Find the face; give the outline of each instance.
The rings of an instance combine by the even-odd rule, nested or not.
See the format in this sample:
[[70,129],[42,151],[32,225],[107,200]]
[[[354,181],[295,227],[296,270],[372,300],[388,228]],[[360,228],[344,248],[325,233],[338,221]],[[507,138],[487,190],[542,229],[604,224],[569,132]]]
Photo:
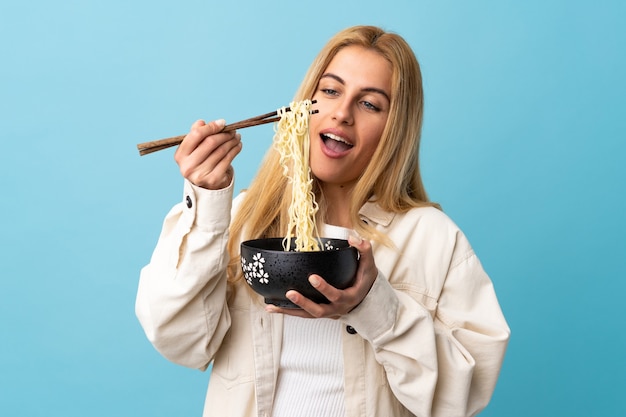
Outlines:
[[377,52],[357,46],[350,46],[340,50],[327,67],[320,80],[313,98],[317,103],[312,107],[320,111],[311,117],[309,125],[311,142],[310,155],[310,164],[312,172],[321,182],[322,186],[335,185],[345,187],[353,185],[365,169],[377,147],[389,114],[390,104],[392,71],[390,63]]

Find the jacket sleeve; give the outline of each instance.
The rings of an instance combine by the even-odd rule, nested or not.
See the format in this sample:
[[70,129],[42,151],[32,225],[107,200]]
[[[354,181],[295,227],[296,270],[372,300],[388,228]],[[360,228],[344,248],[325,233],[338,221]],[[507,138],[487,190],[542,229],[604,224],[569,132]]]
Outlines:
[[[510,332],[502,313],[491,282],[463,234],[459,230],[449,252],[441,251],[439,263],[447,266],[442,269],[439,288],[424,289],[405,281],[400,284],[383,276],[380,272],[370,292],[358,308],[342,319],[348,322],[371,344],[378,362],[384,367],[389,384],[397,399],[414,414],[422,417],[474,416],[487,405],[495,387],[509,338]],[[425,274],[434,273],[426,268]]]
[[185,180],[183,201],[172,208],[165,219],[159,239],[150,261],[141,271],[135,307],[136,313],[148,339],[161,354],[172,362],[185,366],[205,370],[230,327],[230,317],[226,302],[227,282],[226,269],[229,257],[226,248],[232,201],[232,184],[226,189],[213,191],[202,189]]

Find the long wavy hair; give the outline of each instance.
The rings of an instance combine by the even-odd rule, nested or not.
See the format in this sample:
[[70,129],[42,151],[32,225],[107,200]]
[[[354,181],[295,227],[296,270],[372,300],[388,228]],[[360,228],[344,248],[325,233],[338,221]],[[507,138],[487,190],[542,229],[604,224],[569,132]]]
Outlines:
[[[417,60],[411,48],[401,36],[372,26],[355,26],[339,32],[327,43],[314,60],[295,95],[294,100],[299,101],[312,97],[326,68],[338,52],[348,46],[360,46],[377,52],[391,63],[392,69],[390,112],[381,138],[370,162],[360,177],[351,195],[350,213],[354,230],[364,238],[388,244],[388,240],[372,227],[359,219],[359,210],[368,201],[376,202],[383,210],[396,213],[402,213],[416,207],[431,206],[440,207],[428,199],[422,180],[419,167],[419,149],[423,112],[423,93],[421,71]],[[236,215],[231,223],[228,247],[230,257],[229,278],[231,282],[241,279],[241,270],[239,266],[239,245],[242,240],[270,237],[284,237],[287,232],[288,217],[287,212],[291,199],[287,180],[282,174],[278,152],[270,147],[263,161],[257,175],[248,189]],[[313,189],[319,208],[317,222],[323,221],[327,207],[317,179],[313,178]]]

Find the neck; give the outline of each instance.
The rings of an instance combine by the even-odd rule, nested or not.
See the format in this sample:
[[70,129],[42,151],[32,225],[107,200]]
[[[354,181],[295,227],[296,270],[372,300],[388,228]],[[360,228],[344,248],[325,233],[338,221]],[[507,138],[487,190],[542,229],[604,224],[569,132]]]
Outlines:
[[328,183],[320,185],[327,205],[325,221],[329,224],[348,228],[352,228],[352,220],[350,216],[350,203],[352,190],[355,185],[347,185],[327,184]]

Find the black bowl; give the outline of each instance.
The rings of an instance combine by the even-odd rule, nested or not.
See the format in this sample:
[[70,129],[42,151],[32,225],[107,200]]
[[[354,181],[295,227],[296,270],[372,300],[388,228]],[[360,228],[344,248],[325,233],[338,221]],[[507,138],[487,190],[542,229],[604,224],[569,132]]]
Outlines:
[[326,298],[309,284],[308,278],[312,274],[318,274],[334,287],[344,289],[353,284],[358,264],[358,251],[349,245],[348,241],[341,239],[321,238],[320,242],[325,250],[304,252],[288,251],[283,250],[283,238],[267,238],[246,241],[241,244],[241,261],[244,277],[253,290],[264,297],[265,303],[272,304],[285,308],[300,308],[285,297],[286,292],[293,289],[299,292],[306,297],[318,303],[329,303]]

